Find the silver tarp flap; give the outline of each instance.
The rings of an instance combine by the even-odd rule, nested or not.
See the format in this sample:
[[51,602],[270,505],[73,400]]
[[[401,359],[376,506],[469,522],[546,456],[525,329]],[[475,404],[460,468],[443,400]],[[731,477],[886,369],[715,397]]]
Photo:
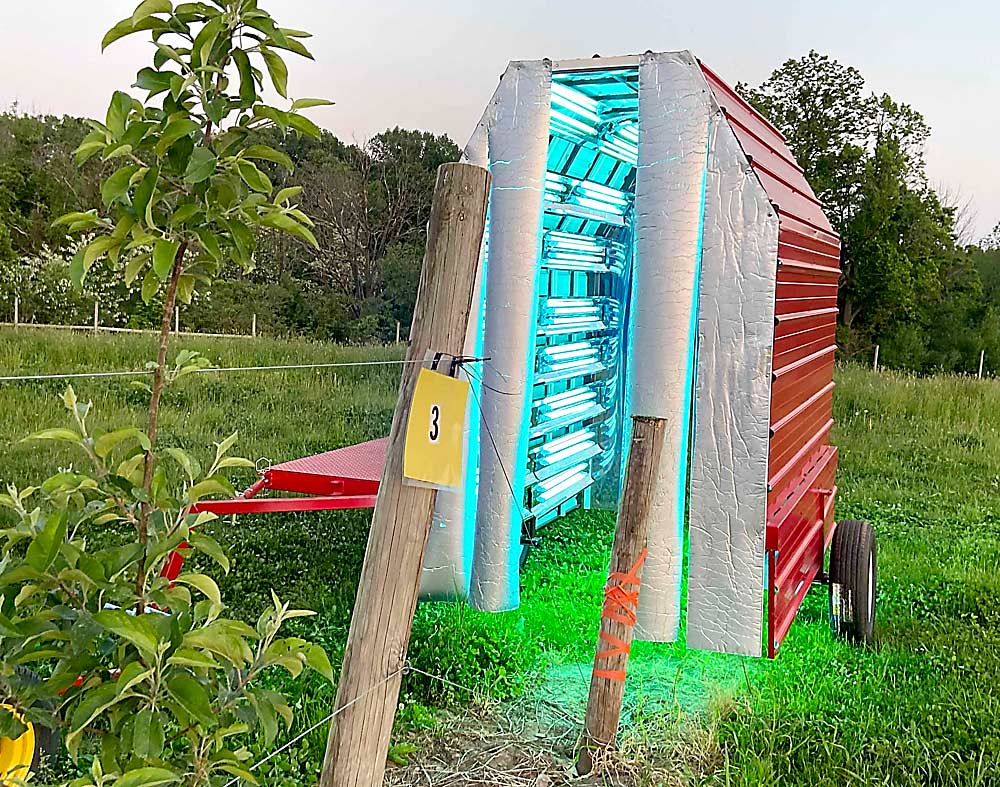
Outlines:
[[757,656],[761,654],[769,436],[770,380],[772,360],[778,231],[778,218],[729,125],[719,114],[709,164],[701,291],[694,436],[690,496],[687,644],[695,648]]
[[712,113],[708,90],[694,57],[686,52],[643,55],[639,73],[639,153],[636,186],[635,252],[629,361],[630,367],[629,413],[657,417],[667,420],[666,438],[652,506],[653,529],[648,538],[649,554],[643,571],[636,635],[640,640],[674,641],[678,633],[684,538],[683,534],[689,430],[708,139]]
[[504,612],[519,605],[519,569],[522,498],[526,472],[531,392],[532,388],[543,195],[549,134],[551,67],[548,61],[512,63],[502,78],[487,138],[492,179],[489,214],[490,239],[486,270],[485,328],[483,355],[491,359],[483,367],[480,479],[470,602],[475,609]]
[[[469,593],[474,541],[480,441],[480,414],[474,398],[481,395],[477,375],[481,366],[475,365],[469,379],[474,391],[469,403],[464,436],[465,454],[465,474],[462,488],[455,490],[442,490],[438,492],[421,575],[420,596],[421,600],[451,600],[467,598]],[[482,331],[485,261],[488,239],[488,227],[484,238],[463,352],[468,357],[482,357]],[[489,167],[488,130],[493,121],[497,98],[495,94],[465,149],[462,161],[485,168]]]

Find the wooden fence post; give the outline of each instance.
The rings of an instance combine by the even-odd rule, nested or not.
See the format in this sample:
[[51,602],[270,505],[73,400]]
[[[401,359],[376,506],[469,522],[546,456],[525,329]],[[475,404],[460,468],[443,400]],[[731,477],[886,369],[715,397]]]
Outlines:
[[252,316],[251,329],[251,337],[257,337],[257,316],[255,312]]
[[14,325],[16,328],[19,324],[20,311],[19,306],[19,296],[15,295],[14,300],[14,312],[13,319]]
[[94,305],[93,322],[93,329],[96,335],[99,331],[99,301],[95,299]]
[[879,359],[880,345],[875,345],[873,366],[873,370],[877,372],[878,371]]
[[397,319],[396,324],[396,336],[395,343],[399,345],[401,338],[401,323]]
[[978,380],[983,378],[985,359],[985,350],[982,350],[980,356],[978,372]]
[[630,649],[633,637],[642,566],[646,555],[646,545],[651,516],[651,502],[656,490],[655,480],[664,446],[666,420],[636,415],[633,419],[631,442],[602,612],[600,632],[592,675],[583,736],[576,768],[580,776],[592,771],[595,753],[613,748],[619,725]]
[[179,307],[180,306],[175,306],[175,311],[174,330],[175,334],[180,332]]
[[485,223],[489,176],[485,168],[453,162],[439,167],[428,229],[428,235],[411,336],[389,439],[386,460],[373,517],[341,673],[320,783],[321,787],[372,787],[382,784],[403,669],[405,665],[424,554],[437,491],[401,483],[407,415],[421,363],[429,350],[461,356],[472,302],[474,284]]

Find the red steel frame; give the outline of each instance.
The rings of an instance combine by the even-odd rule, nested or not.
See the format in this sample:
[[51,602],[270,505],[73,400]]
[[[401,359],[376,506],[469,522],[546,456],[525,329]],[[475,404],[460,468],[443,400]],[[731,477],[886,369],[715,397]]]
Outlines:
[[768,657],[774,658],[812,582],[823,572],[825,554],[833,535],[838,451],[831,444],[833,376],[840,252],[840,241],[780,132],[710,70],[702,65],[706,78],[779,216],[779,226],[771,401],[767,523],[765,539]]

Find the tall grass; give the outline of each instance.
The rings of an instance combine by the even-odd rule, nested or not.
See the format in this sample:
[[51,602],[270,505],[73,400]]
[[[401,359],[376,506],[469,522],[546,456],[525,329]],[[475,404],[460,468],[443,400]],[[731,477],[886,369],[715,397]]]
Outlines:
[[[880,567],[877,648],[864,652],[830,637],[822,588],[812,590],[776,661],[767,662],[688,651],[683,644],[635,646],[627,701],[628,749],[650,759],[651,767],[673,767],[686,782],[725,785],[984,785],[996,783],[1000,767],[1000,417],[1000,383],[955,377],[920,378],[848,367],[837,370],[834,442],[840,446],[838,516],[868,518],[878,530]],[[413,664],[494,697],[507,697],[531,685],[571,713],[583,708],[614,521],[608,512],[580,513],[546,528],[542,547],[531,555],[523,576],[521,610],[495,617],[453,605],[422,605],[410,649]],[[211,441],[239,429],[241,454],[276,462],[383,435],[388,431],[400,373],[398,365],[353,369],[201,374],[168,395],[161,439],[204,454]],[[294,603],[320,611],[306,632],[324,643],[336,662],[344,643],[367,534],[368,511],[249,517],[215,523],[215,533],[234,555],[234,569],[221,584],[236,613],[252,617],[266,601],[271,587]],[[140,336],[93,337],[26,330],[0,330],[0,374],[138,368],[154,353],[152,339]],[[16,442],[26,433],[63,422],[60,382],[0,383],[0,482],[35,483],[56,468],[78,460],[70,451]],[[176,346],[192,347],[225,367],[400,358],[399,348],[344,348],[301,341],[180,339]],[[127,380],[90,380],[73,383],[82,399],[94,399],[98,426],[142,423],[144,402]],[[322,755],[323,730],[270,764],[266,777],[274,783],[312,784]],[[465,700],[461,691],[412,675],[403,688],[403,720],[426,719],[422,705]],[[333,691],[316,680],[296,688],[297,726],[321,719],[329,710]],[[682,745],[636,738],[677,733],[698,741],[698,757],[685,756]]]

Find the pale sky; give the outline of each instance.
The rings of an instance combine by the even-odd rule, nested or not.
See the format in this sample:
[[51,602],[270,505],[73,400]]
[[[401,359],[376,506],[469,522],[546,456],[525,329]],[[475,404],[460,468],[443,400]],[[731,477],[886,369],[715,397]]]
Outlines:
[[[1000,5],[994,0],[834,0],[830,2],[680,2],[668,0],[563,0],[496,0],[491,3],[453,0],[379,0],[367,3],[344,0],[261,0],[281,26],[310,30],[315,63],[290,56],[290,92],[297,97],[324,97],[337,101],[336,106],[311,110],[312,118],[344,140],[360,140],[394,125],[445,133],[463,145],[479,118],[508,60],[585,57],[597,53],[607,56],[654,50],[690,49],[728,81],[759,82],[784,61],[814,48],[860,70],[873,90],[887,93],[922,112],[933,130],[927,154],[931,182],[974,202],[977,238],[1000,222]],[[17,101],[22,111],[103,117],[111,91],[129,86],[137,70],[150,61],[151,48],[139,38],[116,43],[102,56],[99,44],[105,30],[132,11],[138,0],[0,0],[0,108]]]

